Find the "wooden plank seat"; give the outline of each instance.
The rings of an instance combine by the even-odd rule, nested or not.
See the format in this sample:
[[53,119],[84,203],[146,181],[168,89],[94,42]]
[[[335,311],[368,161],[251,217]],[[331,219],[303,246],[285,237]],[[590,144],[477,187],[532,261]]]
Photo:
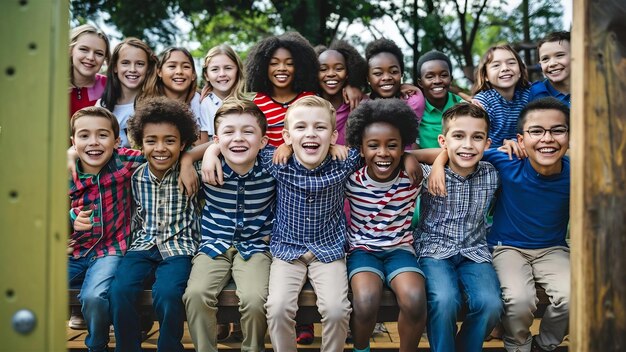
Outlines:
[[[238,299],[235,292],[236,288],[234,282],[231,280],[218,297],[218,321],[223,322],[235,322],[239,320],[240,316],[238,309]],[[305,324],[319,322],[321,318],[317,310],[316,301],[316,296],[311,285],[307,282],[300,294],[298,302],[299,308],[296,318],[297,323]],[[397,321],[399,311],[395,297],[392,291],[386,288],[383,293],[379,310],[378,317],[378,322],[390,322]],[[549,303],[548,297],[542,288],[537,287],[537,294],[539,301],[535,317],[541,317]],[[152,306],[152,296],[150,290],[144,290],[139,299],[140,306]],[[80,306],[77,296],[80,290],[69,290],[69,302],[70,306]],[[459,316],[460,321],[465,314],[464,309]],[[351,292],[348,297],[351,299]]]

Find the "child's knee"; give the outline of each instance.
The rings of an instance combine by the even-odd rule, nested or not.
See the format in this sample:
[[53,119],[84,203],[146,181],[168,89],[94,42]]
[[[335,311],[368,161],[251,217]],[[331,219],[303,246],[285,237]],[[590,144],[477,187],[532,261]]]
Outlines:
[[348,321],[351,313],[350,303],[346,298],[344,300],[339,299],[324,305],[318,307],[323,322],[337,322]]
[[425,292],[421,290],[415,289],[396,296],[398,304],[400,310],[406,314],[410,315],[414,320],[418,320],[425,317],[427,309],[426,298]]

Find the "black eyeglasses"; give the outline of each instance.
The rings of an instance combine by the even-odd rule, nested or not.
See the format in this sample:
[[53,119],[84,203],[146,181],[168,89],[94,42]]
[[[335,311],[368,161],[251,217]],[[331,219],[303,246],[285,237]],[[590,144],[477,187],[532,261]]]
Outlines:
[[568,128],[564,126],[559,126],[548,129],[538,126],[536,127],[532,127],[524,131],[530,135],[534,139],[539,139],[545,136],[546,132],[550,132],[551,136],[557,138],[563,136],[568,133]]

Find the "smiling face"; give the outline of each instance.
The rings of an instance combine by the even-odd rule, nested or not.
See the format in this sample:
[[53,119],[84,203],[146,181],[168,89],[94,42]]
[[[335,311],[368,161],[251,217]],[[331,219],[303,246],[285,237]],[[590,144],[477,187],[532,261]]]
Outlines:
[[195,79],[196,75],[193,68],[193,64],[183,52],[175,50],[171,52],[169,56],[158,71],[158,75],[162,80],[164,89],[167,97],[174,99],[184,99],[186,96],[192,83]]
[[459,116],[447,122],[447,130],[444,136],[440,134],[438,138],[440,146],[447,149],[449,160],[448,164],[451,170],[457,174],[464,177],[475,171],[478,164],[483,156],[484,150],[488,148],[491,142],[487,137],[488,129],[488,124],[484,119],[467,116]]
[[396,56],[387,52],[382,52],[370,58],[368,65],[368,81],[373,92],[383,98],[390,98],[394,97],[399,93],[401,84],[402,73],[400,64]]
[[124,45],[119,52],[119,56],[114,71],[123,87],[130,91],[139,91],[146,77],[146,73],[148,69],[148,55],[144,50],[130,45]]
[[71,51],[72,65],[74,79],[80,81],[89,81],[94,79],[96,74],[100,71],[102,65],[106,57],[107,46],[105,41],[97,35],[92,33],[86,33],[79,36]]
[[496,49],[493,53],[493,58],[486,66],[486,70],[487,80],[492,86],[494,88],[500,92],[514,91],[515,87],[521,76],[520,66],[514,54],[508,50],[502,49]]
[[320,86],[325,94],[330,97],[341,94],[347,78],[347,69],[345,59],[342,54],[335,50],[325,50],[319,57],[320,69],[318,77]]
[[443,107],[447,101],[448,93],[452,78],[448,64],[442,60],[432,60],[424,63],[421,68],[421,75],[418,81],[419,86],[422,88],[425,98],[433,105],[439,107]]
[[212,92],[222,99],[225,99],[231,92],[234,86],[237,81],[238,69],[237,63],[232,60],[225,54],[220,54],[212,57],[207,66],[205,78],[210,84],[212,88]]
[[278,48],[272,55],[268,68],[268,77],[273,87],[280,89],[287,89],[291,87],[293,83],[295,71],[294,61],[290,51],[284,48]]
[[570,42],[566,40],[550,42],[543,43],[539,49],[539,59],[543,73],[548,80],[552,82],[555,86],[567,84],[569,88],[570,66]]
[[166,171],[174,166],[185,146],[182,144],[180,132],[175,125],[168,123],[146,123],[143,129],[142,149],[144,155],[148,162],[150,170],[157,178],[162,179]]
[[569,146],[569,132],[559,136],[554,136],[552,133],[547,131],[542,137],[533,137],[527,131],[532,130],[538,127],[548,130],[557,127],[568,128],[565,115],[561,111],[549,109],[551,110],[534,110],[527,113],[523,128],[524,131],[522,135],[518,134],[518,142],[523,150],[525,150],[534,169],[541,175],[547,176],[561,172],[562,165],[561,160],[566,153]]
[[268,137],[263,134],[256,117],[246,113],[240,114],[234,113],[225,115],[220,118],[218,129],[214,138],[214,142],[218,144],[221,152],[226,162],[234,171],[240,175],[246,174],[254,165],[258,152],[267,145]]
[[337,138],[337,132],[333,127],[331,120],[331,114],[327,109],[320,107],[298,106],[289,111],[288,121],[283,132],[283,137],[286,144],[292,146],[294,155],[302,165],[308,169],[313,169],[321,164],[328,154],[330,145],[335,143]]
[[74,125],[74,133],[71,138],[72,144],[77,152],[80,160],[80,165],[83,172],[91,174],[98,174],[111,158],[114,150],[119,142],[119,137],[116,140],[112,126],[111,121],[106,118],[98,116],[90,116],[86,115],[75,120]]
[[380,122],[376,122],[369,125],[364,129],[363,133],[361,149],[361,155],[364,159],[367,166],[367,173],[369,177],[378,182],[386,182],[391,180],[396,177],[400,169],[400,164],[403,153],[402,143],[400,131],[394,126],[388,123]]

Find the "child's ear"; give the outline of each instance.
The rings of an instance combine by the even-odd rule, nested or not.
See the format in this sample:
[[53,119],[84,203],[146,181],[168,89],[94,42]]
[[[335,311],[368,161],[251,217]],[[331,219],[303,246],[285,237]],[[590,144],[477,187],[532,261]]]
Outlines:
[[438,137],[438,142],[441,148],[446,148],[446,143],[445,136],[443,134],[439,134]]
[[485,148],[483,149],[487,150],[485,149],[489,149],[490,146],[492,142],[493,141],[489,138],[488,137],[486,141]]
[[72,146],[75,150],[76,147],[75,146],[74,136],[71,136],[70,138]]
[[422,81],[420,77],[419,79],[418,77],[417,82],[418,87],[423,89],[424,87],[422,85]]
[[525,151],[525,146],[523,140],[524,142],[524,137],[523,135],[518,133],[517,136],[517,141],[520,148]]
[[283,129],[282,133],[283,137],[284,140],[286,145],[292,145],[292,143],[290,135],[288,130],[287,129]]
[[121,140],[119,136],[118,136],[115,141],[114,147],[115,149],[119,148],[121,144]]
[[267,144],[269,140],[269,137],[266,135],[264,135],[261,140],[261,149],[264,148]]
[[334,145],[336,142],[338,138],[338,131],[335,129],[332,134],[331,139],[331,145]]
[[217,134],[216,134],[214,135],[213,136],[213,143],[215,144],[219,143],[219,138]]

